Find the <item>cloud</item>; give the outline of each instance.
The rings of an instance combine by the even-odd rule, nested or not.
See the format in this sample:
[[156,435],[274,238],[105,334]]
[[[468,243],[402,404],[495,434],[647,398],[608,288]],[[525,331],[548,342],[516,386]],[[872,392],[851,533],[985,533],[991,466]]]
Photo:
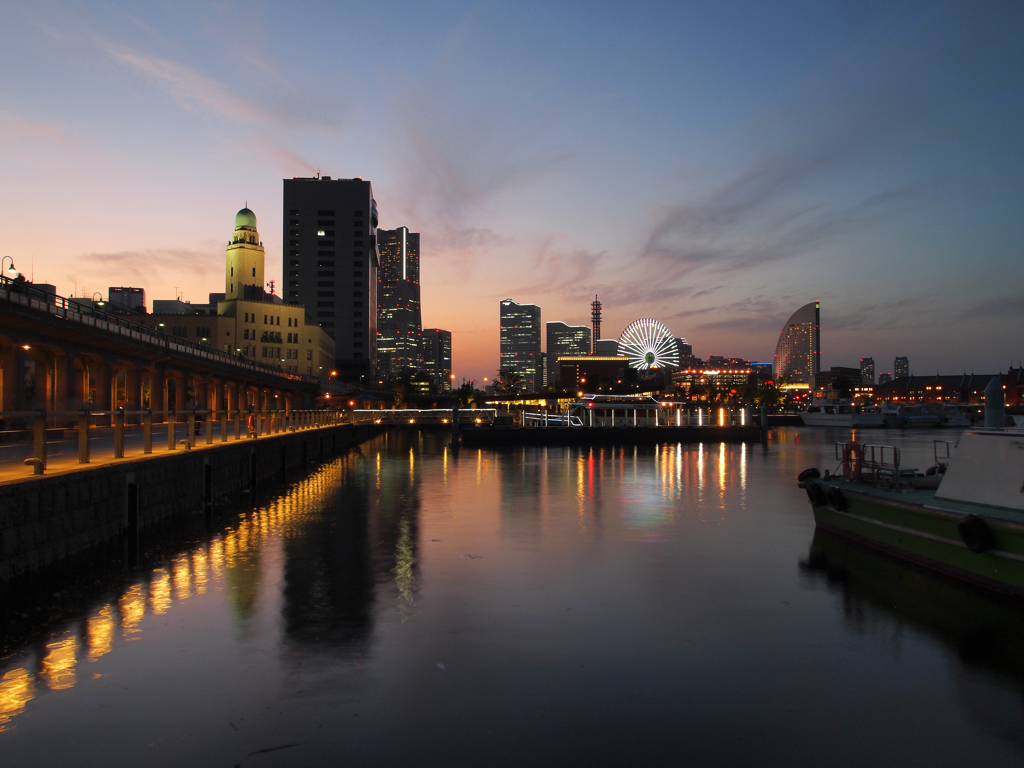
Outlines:
[[999,296],[976,303],[960,316],[965,319],[983,319],[990,318],[997,319],[1016,318],[1024,316],[1024,299],[1019,295]]
[[169,92],[185,110],[225,117],[236,121],[264,126],[319,129],[333,134],[339,134],[342,126],[316,110],[303,108],[295,104],[287,104],[277,108],[263,106],[261,98],[251,97],[246,98],[236,95],[236,90],[187,66],[166,58],[136,52],[122,45],[97,38],[96,43],[117,61],[136,73],[148,77]]
[[0,139],[8,141],[18,138],[39,139],[62,145],[65,143],[64,127],[54,124],[29,122],[7,112],[0,112]]
[[[76,256],[75,263],[81,265],[90,283],[102,283],[105,279],[109,285],[132,285],[145,288],[152,298],[170,298],[166,296],[154,296],[155,292],[169,293],[182,285],[175,286],[175,280],[214,287],[218,285],[217,278],[223,275],[223,245],[211,243],[208,248],[200,249],[175,248],[171,249],[149,249],[129,250],[106,253],[89,253]],[[69,274],[66,279],[73,281],[78,279],[75,274]],[[205,301],[207,296],[200,296],[199,301]]]

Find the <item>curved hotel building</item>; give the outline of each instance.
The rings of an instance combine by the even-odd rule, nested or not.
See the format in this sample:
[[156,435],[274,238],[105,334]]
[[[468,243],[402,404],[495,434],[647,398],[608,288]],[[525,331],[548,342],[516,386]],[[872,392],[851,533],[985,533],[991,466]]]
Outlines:
[[813,388],[815,374],[820,371],[820,303],[816,301],[800,307],[787,321],[780,335],[775,352],[774,367],[775,381],[784,388]]

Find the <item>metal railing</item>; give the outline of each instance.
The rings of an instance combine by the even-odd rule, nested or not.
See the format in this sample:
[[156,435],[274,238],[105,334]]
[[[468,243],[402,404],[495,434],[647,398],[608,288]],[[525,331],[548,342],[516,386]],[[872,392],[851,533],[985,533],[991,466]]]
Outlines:
[[[222,443],[337,425],[348,421],[345,413],[337,410],[217,410],[157,411],[148,410],[128,411],[119,408],[111,411],[95,411],[88,409],[50,413],[44,410],[25,412],[0,412],[0,417],[6,422],[13,419],[31,423],[30,440],[25,443],[0,443],[0,472],[22,465],[30,466],[35,474],[43,474],[53,454],[60,455],[65,465],[75,463],[64,448],[77,447],[77,464],[89,464],[99,448],[100,458],[123,459],[130,454],[147,455],[154,453],[154,427],[163,434],[166,451],[189,450],[198,446],[200,436],[207,445],[213,445],[215,432]],[[49,415],[76,421],[75,426],[57,430],[46,427]],[[74,432],[74,437],[66,438],[65,432]],[[61,433],[59,438],[52,437],[55,432]],[[128,424],[129,418],[139,423]]]
[[[351,418],[354,423],[403,424],[451,424],[453,420],[453,409],[358,409],[351,412]],[[498,412],[494,409],[459,409],[458,414],[459,425],[490,424],[495,420]]]
[[[581,410],[582,415],[568,414],[557,412],[523,412],[519,421],[523,426],[534,427],[614,427],[647,426],[701,427],[730,426],[750,426],[752,422],[747,409],[706,408],[686,409],[680,407],[636,408],[627,403],[619,404],[614,408],[607,403],[600,407],[587,407]],[[655,416],[637,415],[655,409]]]
[[194,356],[246,370],[310,384],[319,384],[322,380],[318,377],[283,371],[279,368],[226,352],[132,322],[117,314],[108,313],[77,301],[45,292],[27,283],[23,284],[0,276],[0,299],[15,304],[44,312],[51,316],[74,322],[168,350]]

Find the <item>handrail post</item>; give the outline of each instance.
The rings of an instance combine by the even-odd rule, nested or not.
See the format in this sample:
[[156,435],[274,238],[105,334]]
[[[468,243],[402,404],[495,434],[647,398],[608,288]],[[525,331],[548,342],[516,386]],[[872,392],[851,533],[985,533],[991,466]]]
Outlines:
[[175,425],[176,411],[168,411],[166,420],[167,426],[167,448],[169,452],[175,450],[176,444]]
[[208,445],[213,443],[213,432],[214,414],[212,410],[208,410],[205,417],[206,443]]
[[196,425],[196,414],[194,410],[189,412],[188,416],[187,439],[190,447],[195,445]]
[[114,458],[124,458],[124,428],[125,418],[124,409],[119,407],[114,414]]
[[241,413],[240,409],[236,407],[234,414],[234,437],[235,441],[239,441],[240,435]]
[[90,462],[89,431],[89,410],[84,410],[82,415],[79,420],[78,448],[79,464],[86,464]]
[[47,458],[45,439],[46,435],[46,411],[41,409],[34,418],[33,441],[33,456],[42,462],[45,469]]
[[228,412],[226,408],[222,411],[221,418],[221,426],[220,430],[221,434],[221,442],[227,442],[228,436],[227,432],[228,430]]
[[143,453],[147,455],[152,454],[152,409],[147,409],[143,416]]

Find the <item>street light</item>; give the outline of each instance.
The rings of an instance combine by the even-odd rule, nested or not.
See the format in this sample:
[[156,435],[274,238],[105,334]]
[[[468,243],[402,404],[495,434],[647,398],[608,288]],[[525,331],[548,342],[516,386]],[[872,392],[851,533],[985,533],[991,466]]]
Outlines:
[[4,260],[10,259],[10,265],[7,269],[2,271],[4,277],[6,277],[11,280],[15,280],[21,275],[15,268],[12,256],[4,256],[0,261],[0,269]]

